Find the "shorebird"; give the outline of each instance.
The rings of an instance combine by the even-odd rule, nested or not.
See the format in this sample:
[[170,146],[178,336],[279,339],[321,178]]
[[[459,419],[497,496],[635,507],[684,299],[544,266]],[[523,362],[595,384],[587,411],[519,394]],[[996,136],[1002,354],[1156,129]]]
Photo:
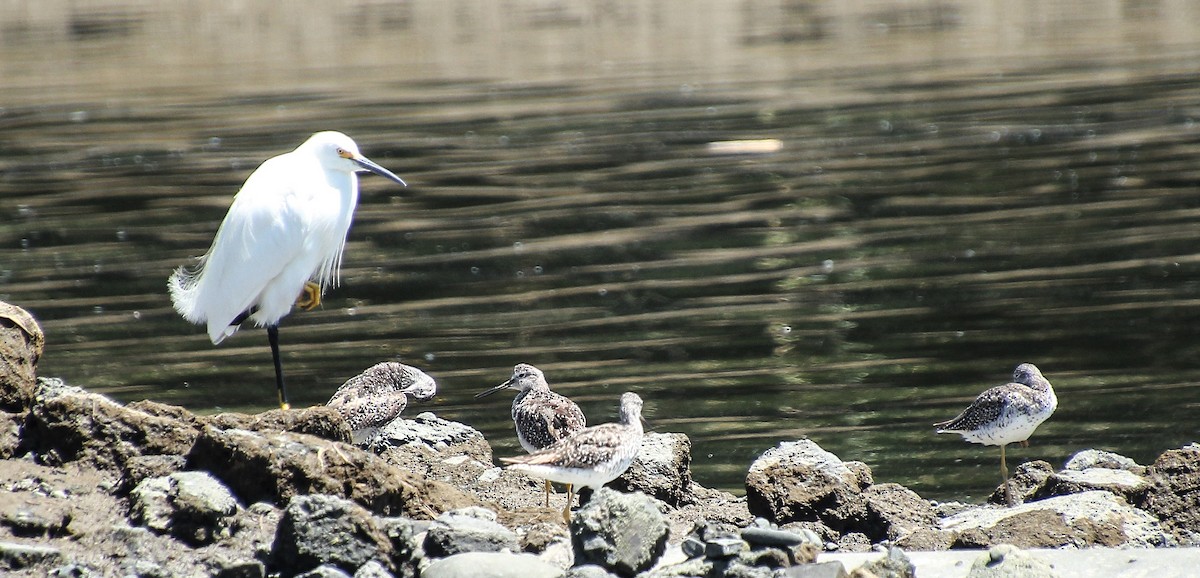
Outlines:
[[325,288],[337,285],[342,253],[358,198],[358,171],[370,171],[405,186],[404,180],[363,156],[354,141],[340,132],[317,132],[293,151],[266,160],[249,176],[234,199],[207,253],[192,267],[178,267],[168,280],[168,289],[175,308],[188,322],[207,325],[208,334],[214,346],[237,331],[244,320],[266,327],[273,358],[279,402],[282,409],[289,409],[279,352],[278,327],[281,318],[289,314],[294,305],[310,311],[319,305]]
[[642,400],[636,393],[626,392],[620,397],[620,423],[608,423],[583,429],[543,449],[526,456],[500,459],[511,469],[544,479],[568,485],[568,496],[563,516],[569,525],[573,487],[597,489],[618,477],[626,471],[638,453],[643,436],[643,429],[641,421]]
[[959,433],[966,441],[987,445],[999,445],[1001,455],[1001,471],[1003,479],[1005,498],[1009,506],[1014,505],[1009,485],[1009,474],[1005,459],[1005,446],[1015,442],[1027,447],[1029,438],[1038,426],[1052,415],[1059,403],[1051,384],[1034,364],[1023,363],[1014,370],[1012,383],[990,388],[979,395],[969,407],[953,419],[935,424],[937,433]]
[[431,376],[414,367],[395,362],[381,362],[345,382],[334,394],[326,405],[337,410],[348,423],[353,433],[353,443],[360,445],[372,438],[379,429],[394,420],[406,408],[409,396],[422,401],[433,399],[437,390],[436,382]]
[[[519,391],[513,400],[511,413],[518,440],[525,451],[531,453],[541,450],[566,437],[583,429],[586,425],[586,418],[578,405],[566,397],[551,391],[542,371],[531,365],[522,363],[515,366],[512,376],[505,382],[475,395],[476,399],[488,396],[501,390],[516,387]],[[549,506],[551,484],[548,479],[545,483],[545,506]]]

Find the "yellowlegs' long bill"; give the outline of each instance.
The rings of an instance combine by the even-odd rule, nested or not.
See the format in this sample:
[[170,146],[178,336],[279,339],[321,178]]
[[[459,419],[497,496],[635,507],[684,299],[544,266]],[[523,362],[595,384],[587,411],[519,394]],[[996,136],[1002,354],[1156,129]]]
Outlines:
[[[518,439],[525,451],[532,453],[550,446],[561,439],[583,429],[586,425],[586,419],[581,409],[573,401],[551,390],[542,371],[531,365],[522,363],[515,366],[512,376],[506,381],[476,395],[476,399],[488,396],[504,389],[515,388],[519,390],[513,401],[511,413]],[[545,483],[545,505],[549,507],[550,483],[549,479]]]
[[621,396],[619,421],[586,428],[567,437],[546,448],[523,457],[501,458],[511,469],[544,479],[568,485],[568,500],[562,515],[569,524],[573,486],[597,489],[625,472],[633,461],[641,445],[643,430],[641,420],[642,400],[636,393],[626,392]]
[[1005,448],[1007,444],[1016,443],[1027,445],[1027,441],[1038,426],[1052,415],[1059,403],[1051,384],[1034,364],[1024,363],[1014,369],[1013,382],[988,389],[978,396],[970,406],[955,418],[935,424],[937,433],[959,433],[966,441],[987,445],[999,445],[1001,452],[1001,471],[1004,482],[1005,499],[1009,506],[1015,505],[1009,486],[1009,475],[1005,460]]

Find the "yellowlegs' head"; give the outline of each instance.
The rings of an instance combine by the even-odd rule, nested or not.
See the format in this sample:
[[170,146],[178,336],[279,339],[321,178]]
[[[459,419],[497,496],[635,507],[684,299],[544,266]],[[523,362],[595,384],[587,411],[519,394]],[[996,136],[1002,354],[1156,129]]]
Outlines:
[[548,389],[549,387],[541,370],[531,365],[522,363],[515,366],[512,376],[506,381],[496,386],[475,395],[475,399],[487,396],[507,388],[515,388],[521,391],[527,391],[536,388],[543,388]]
[[402,185],[407,185],[401,178],[361,154],[356,143],[346,135],[335,131],[322,131],[314,134],[294,152],[301,154],[306,154],[321,165],[326,172],[333,171],[352,173],[367,171],[377,174]]
[[642,420],[641,413],[643,406],[643,400],[636,393],[630,392],[626,392],[621,396],[620,405],[620,422],[625,425],[640,424]]
[[432,399],[436,395],[437,387],[435,380],[430,376],[419,369],[409,366],[405,366],[405,371],[403,378],[401,392],[418,400],[425,401]]
[[1028,363],[1022,363],[1015,368],[1013,375],[1013,382],[1026,385],[1031,385],[1037,382],[1045,379],[1040,371],[1034,364]]

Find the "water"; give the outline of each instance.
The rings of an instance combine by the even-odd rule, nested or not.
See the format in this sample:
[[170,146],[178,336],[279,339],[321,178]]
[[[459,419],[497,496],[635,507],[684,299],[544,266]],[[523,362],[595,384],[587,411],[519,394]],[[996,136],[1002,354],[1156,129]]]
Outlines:
[[506,379],[518,361],[541,366],[555,389],[579,401],[593,424],[614,420],[620,392],[638,391],[653,429],[685,432],[693,441],[693,473],[703,484],[739,491],[749,462],[777,442],[808,436],[842,457],[868,462],[879,482],[899,481],[929,498],[982,500],[998,480],[998,450],[932,434],[931,423],[952,417],[985,387],[1005,382],[1016,363],[1033,361],[1055,385],[1062,407],[1011,460],[1062,461],[1084,447],[1110,449],[1142,461],[1196,439],[1200,353],[1194,337],[1200,311],[1200,188],[1200,66],[1199,5],[1053,2],[1016,8],[1002,2],[676,2],[520,2],[309,3],[289,8],[197,1],[171,11],[143,2],[41,2],[0,7],[0,298],[31,310],[44,325],[48,346],[39,371],[128,400],[148,398],[205,412],[264,410],[274,405],[273,375],[264,332],[248,327],[218,347],[172,312],[164,286],[169,272],[206,250],[235,190],[259,161],[292,148],[315,130],[334,128],[355,136],[365,154],[408,180],[407,190],[367,175],[339,286],[318,311],[290,315],[280,330],[294,405],[323,404],[339,384],[375,362],[400,358],[438,377],[442,394],[430,410],[481,429],[500,455],[519,453],[503,395],[475,401],[471,395]]

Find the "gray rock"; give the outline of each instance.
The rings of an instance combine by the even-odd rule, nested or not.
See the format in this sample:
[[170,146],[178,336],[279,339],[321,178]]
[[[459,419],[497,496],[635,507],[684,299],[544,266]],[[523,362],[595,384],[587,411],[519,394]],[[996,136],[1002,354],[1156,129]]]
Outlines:
[[15,413],[11,413],[0,411],[0,459],[9,459],[15,457],[20,453],[21,439],[20,440],[21,429],[25,420],[23,415]]
[[324,564],[303,573],[297,574],[295,578],[353,578],[350,574],[335,566],[327,565]]
[[595,563],[620,576],[630,576],[649,569],[665,551],[669,530],[667,520],[660,510],[659,501],[640,493],[622,494],[604,486],[594,493],[591,500],[577,511],[572,520],[571,533],[578,563]]
[[1192,444],[1181,449],[1164,452],[1149,469],[1150,485],[1138,505],[1158,518],[1180,543],[1190,545],[1200,545],[1200,446]]
[[421,574],[421,578],[558,578],[563,574],[563,570],[539,560],[535,555],[488,552],[468,552],[447,557],[433,562]]
[[214,573],[214,578],[264,578],[266,575],[266,569],[264,564],[257,560],[241,560],[222,564]]
[[781,524],[796,521],[818,521],[839,532],[851,531],[865,523],[868,515],[861,484],[863,474],[850,468],[835,455],[824,450],[811,440],[805,439],[795,442],[783,442],[767,451],[752,463],[746,478],[747,504],[751,513]]
[[585,564],[587,565],[576,566],[569,569],[563,574],[562,578],[616,578],[616,575],[609,572],[600,566],[592,564]]
[[62,556],[59,549],[51,547],[21,544],[9,542],[0,542],[0,569],[13,570],[22,570],[41,565],[53,564],[59,562]]
[[693,484],[690,472],[691,444],[687,436],[681,433],[666,433],[646,432],[637,456],[626,472],[609,484],[611,488],[625,492],[639,491],[676,507],[695,502],[695,497],[690,490]]
[[727,558],[736,555],[746,549],[747,544],[738,538],[718,538],[705,542],[705,556],[712,558]]
[[143,480],[131,493],[131,516],[134,523],[143,525],[159,533],[170,534],[193,546],[206,544],[231,535],[231,526],[238,509],[237,501],[228,488],[206,472],[176,472],[168,476]]
[[1141,476],[1145,473],[1146,467],[1138,464],[1132,459],[1115,453],[1102,450],[1089,449],[1077,453],[1067,460],[1064,466],[1065,470],[1080,471],[1093,468],[1102,468],[1128,471]]
[[303,572],[323,564],[334,566],[346,572],[352,572],[371,560],[382,561],[388,569],[393,551],[391,542],[376,519],[365,509],[352,501],[328,495],[308,495],[294,497],[287,506],[279,523],[272,551],[273,568],[287,574]]
[[424,541],[424,549],[427,555],[433,557],[443,557],[466,552],[499,552],[505,550],[512,552],[519,551],[519,541],[515,533],[496,522],[496,515],[489,510],[475,507],[445,513],[437,517],[430,525]]
[[90,578],[100,575],[88,567],[78,564],[68,564],[50,570],[47,575],[50,578]]
[[[759,527],[750,527],[741,530],[740,534],[741,538],[752,545],[769,546],[780,546],[787,547],[799,545],[806,541],[806,536],[800,533],[795,533],[791,531]],[[819,542],[814,535],[814,541]]]
[[1018,549],[1014,545],[1002,544],[993,547],[976,559],[967,575],[967,578],[1057,578],[1050,564]]
[[833,561],[829,562],[799,565],[788,568],[783,571],[781,578],[848,578],[849,576],[841,562]]
[[354,574],[353,578],[394,578],[394,574],[377,561],[372,560],[360,567]]
[[[1053,467],[1047,462],[1040,460],[1025,462],[1016,467],[1010,479],[1010,488],[1014,501],[1019,504],[1035,500],[1037,496],[1047,481],[1054,473]],[[989,503],[1003,506],[1007,504],[1002,481],[988,498]]]
[[942,520],[941,528],[958,534],[954,547],[977,548],[1007,543],[1024,548],[1053,548],[1067,546],[1082,547],[1095,545],[1112,547],[1125,546],[1150,547],[1169,545],[1170,541],[1156,519],[1144,511],[1131,506],[1119,497],[1104,491],[1089,491],[1023,504],[1012,508],[983,506],[964,511]]
[[411,419],[399,418],[382,427],[370,443],[369,449],[380,455],[393,448],[406,448],[410,450],[434,455],[442,459],[457,455],[465,455],[485,463],[491,463],[492,455],[490,446],[479,431],[464,424],[443,419],[429,412],[424,412]]
[[915,566],[905,553],[900,548],[892,547],[887,549],[887,554],[883,557],[864,564],[862,568],[870,573],[876,578],[915,578],[916,574]]

